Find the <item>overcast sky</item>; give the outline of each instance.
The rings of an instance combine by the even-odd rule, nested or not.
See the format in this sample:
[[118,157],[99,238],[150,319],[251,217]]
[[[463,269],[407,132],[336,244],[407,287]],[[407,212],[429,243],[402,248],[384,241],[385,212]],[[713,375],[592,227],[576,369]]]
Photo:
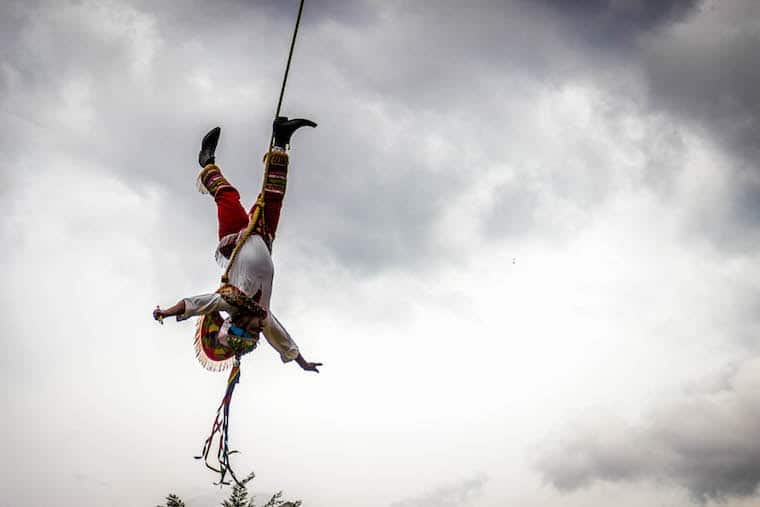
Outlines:
[[[308,507],[494,507],[758,505],[760,476],[760,79],[760,1],[651,0],[375,1],[307,0],[282,112],[314,119],[320,126],[294,136],[288,193],[274,252],[276,272],[272,306],[308,359],[326,363],[319,376],[282,362],[266,343],[245,359],[231,414],[231,440],[237,472],[258,474],[250,489],[261,497],[281,489]],[[0,6],[0,104],[2,173],[0,222],[3,330],[0,366],[3,451],[0,492],[2,506],[153,506],[174,491],[192,507],[215,505],[229,492],[213,487],[214,475],[195,461],[225,386],[226,374],[206,372],[193,357],[193,322],[155,324],[150,310],[217,287],[215,208],[194,186],[200,138],[216,124],[223,128],[216,159],[248,203],[255,198],[298,1],[1,1]]]

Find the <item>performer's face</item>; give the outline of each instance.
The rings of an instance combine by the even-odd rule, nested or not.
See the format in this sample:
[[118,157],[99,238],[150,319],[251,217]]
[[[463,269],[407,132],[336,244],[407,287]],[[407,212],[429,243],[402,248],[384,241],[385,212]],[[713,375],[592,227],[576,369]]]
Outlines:
[[263,327],[263,319],[255,317],[251,315],[244,315],[237,318],[237,324],[244,329],[250,334],[255,335],[262,331]]

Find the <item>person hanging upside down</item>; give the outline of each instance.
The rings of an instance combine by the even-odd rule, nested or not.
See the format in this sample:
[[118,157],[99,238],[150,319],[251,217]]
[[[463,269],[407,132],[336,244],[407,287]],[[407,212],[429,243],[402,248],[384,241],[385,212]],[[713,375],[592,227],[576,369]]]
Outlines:
[[[183,298],[173,306],[164,309],[156,308],[153,312],[154,319],[162,322],[165,317],[175,316],[178,321],[200,315],[195,347],[210,361],[219,361],[234,354],[236,358],[253,349],[257,344],[259,333],[263,333],[268,342],[278,351],[283,362],[296,361],[303,370],[318,372],[322,364],[305,360],[294,341],[269,308],[274,270],[271,253],[285,193],[289,158],[286,150],[293,132],[304,126],[317,127],[311,120],[277,117],[273,123],[273,147],[266,155],[263,188],[251,210],[247,214],[240,201],[240,193],[228,182],[215,162],[215,152],[221,129],[217,127],[208,132],[202,141],[198,164],[203,168],[198,176],[199,190],[212,195],[217,207],[219,244],[216,253],[217,260],[226,270],[222,278],[222,285],[216,292]],[[225,312],[228,316],[222,319],[220,312]]]

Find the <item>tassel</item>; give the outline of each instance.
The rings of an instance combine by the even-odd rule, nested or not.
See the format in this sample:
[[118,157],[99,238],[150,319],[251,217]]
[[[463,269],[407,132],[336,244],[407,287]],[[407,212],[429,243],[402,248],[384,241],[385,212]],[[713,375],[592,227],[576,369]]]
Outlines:
[[[226,392],[217,410],[216,417],[212,425],[211,433],[204,443],[201,455],[194,459],[203,459],[208,469],[220,474],[220,480],[215,485],[228,485],[232,483],[224,480],[228,474],[236,484],[242,487],[247,480],[242,481],[238,480],[232,469],[229,457],[239,451],[229,451],[229,410],[234,389],[240,378],[240,364],[239,357],[236,357],[233,367],[228,378]],[[216,464],[209,463],[208,456],[215,438],[218,438]],[[249,479],[254,476],[250,473]]]

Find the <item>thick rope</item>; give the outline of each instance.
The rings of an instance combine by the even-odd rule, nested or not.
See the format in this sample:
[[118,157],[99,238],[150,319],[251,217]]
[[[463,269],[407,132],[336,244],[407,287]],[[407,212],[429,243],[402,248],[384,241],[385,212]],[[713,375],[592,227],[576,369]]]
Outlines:
[[[295,44],[299,27],[304,4],[304,0],[301,0],[300,3],[297,17],[292,37],[287,61],[276,110],[275,114],[275,118],[279,116],[280,114],[282,104],[290,67]],[[274,140],[273,135],[270,138],[269,150],[273,147]]]

